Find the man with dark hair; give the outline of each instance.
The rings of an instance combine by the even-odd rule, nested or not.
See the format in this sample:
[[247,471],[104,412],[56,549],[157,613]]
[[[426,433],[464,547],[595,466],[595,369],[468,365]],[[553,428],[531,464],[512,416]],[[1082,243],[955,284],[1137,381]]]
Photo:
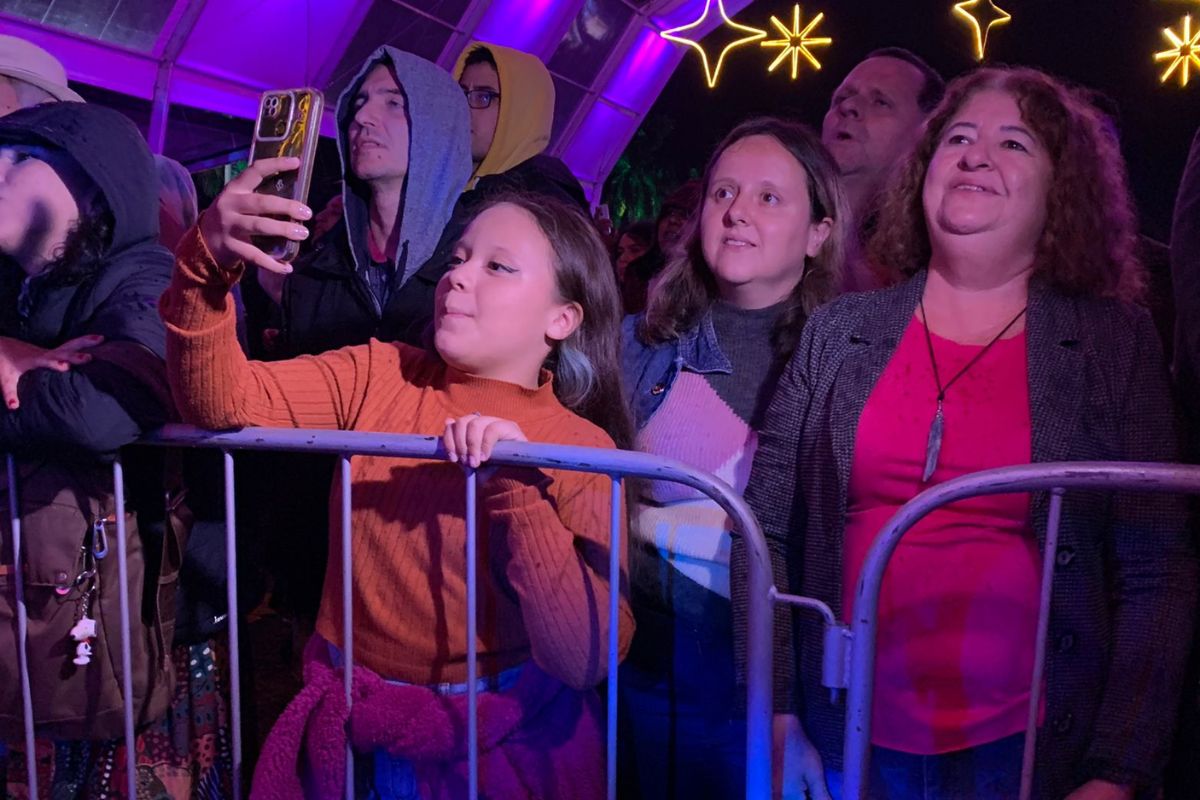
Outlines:
[[[941,76],[916,54],[902,48],[890,47],[873,51],[852,69],[834,93],[822,127],[822,139],[837,163],[860,236],[864,239],[869,231],[873,205],[891,173],[919,138],[925,120],[944,94],[945,83]],[[873,288],[875,283],[868,269],[852,252],[845,278],[845,289],[852,290]]]

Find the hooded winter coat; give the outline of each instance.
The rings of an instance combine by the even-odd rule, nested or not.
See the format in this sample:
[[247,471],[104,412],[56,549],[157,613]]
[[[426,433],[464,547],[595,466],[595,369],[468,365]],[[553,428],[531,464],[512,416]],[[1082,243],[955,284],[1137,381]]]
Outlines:
[[[434,291],[445,265],[432,257],[458,198],[466,186],[471,171],[468,111],[464,94],[448,74],[427,60],[385,45],[374,52],[337,101],[338,142],[343,174],[344,217],[310,255],[300,259],[285,283],[282,296],[283,318],[280,347],[282,357],[317,353],[377,338],[417,343],[433,315]],[[354,116],[354,99],[368,72],[380,63],[390,65],[406,96],[409,122],[409,164],[398,220],[400,230],[392,285],[383,303],[372,290],[367,273],[373,268],[368,252],[369,188],[355,178],[350,168],[349,128]]]
[[[158,243],[158,184],[153,159],[138,129],[120,113],[99,106],[76,103],[53,103],[22,110],[0,119],[0,145],[31,144],[64,150],[93,182],[112,217],[111,239],[95,262],[68,280],[55,269],[29,279],[15,261],[0,254],[0,335],[50,349],[83,335],[103,335],[106,344],[123,343],[153,371],[163,369],[165,330],[157,312],[157,300],[170,281],[173,255]],[[162,396],[143,381],[145,369],[134,375],[109,359],[99,358],[61,373],[47,369],[31,370],[20,379],[18,410],[0,410],[0,451],[38,455],[93,456],[111,453],[168,420]]]

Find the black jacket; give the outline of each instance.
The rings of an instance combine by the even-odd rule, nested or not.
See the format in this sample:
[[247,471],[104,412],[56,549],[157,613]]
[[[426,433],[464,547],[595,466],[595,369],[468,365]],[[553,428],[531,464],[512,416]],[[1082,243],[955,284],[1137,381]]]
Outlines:
[[[286,281],[283,298],[284,324],[279,355],[286,358],[365,343],[370,338],[424,346],[426,330],[432,321],[436,286],[445,273],[452,250],[478,206],[489,198],[512,192],[540,194],[587,209],[587,202],[580,184],[560,160],[540,154],[502,174],[481,178],[476,188],[461,195],[432,255],[404,284],[393,291],[385,308],[380,310],[364,278],[355,268],[345,220],[341,221],[296,268]],[[402,251],[398,259],[398,271],[403,271],[409,255]]]
[[[0,255],[0,336],[14,338],[45,348],[52,348],[89,333],[103,335],[107,343],[127,343],[150,360],[151,367],[161,369],[165,351],[165,330],[157,311],[157,300],[169,282],[173,261],[170,251],[158,244],[158,183],[152,158],[137,128],[117,111],[80,103],[53,103],[19,111],[0,120],[0,143],[39,143],[68,151],[99,189],[114,221],[111,243],[81,281],[67,283],[50,273],[29,280],[25,308],[18,308],[25,276],[18,265]],[[108,454],[138,438],[142,432],[166,422],[168,412],[159,394],[114,363],[99,358],[63,373],[40,369],[25,373],[19,384],[20,407],[17,411],[0,410],[0,451],[36,454]]]

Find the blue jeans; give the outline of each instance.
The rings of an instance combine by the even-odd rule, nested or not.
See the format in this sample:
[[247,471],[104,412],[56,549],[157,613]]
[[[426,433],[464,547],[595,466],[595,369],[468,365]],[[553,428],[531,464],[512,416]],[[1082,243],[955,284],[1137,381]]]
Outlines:
[[733,661],[732,613],[729,600],[695,583],[669,567],[670,612],[649,603],[635,603],[634,609],[638,627],[630,653],[620,670],[618,726],[620,797],[624,800],[723,799],[744,797],[746,724],[736,686]]
[[[973,800],[1010,800],[1019,796],[1021,767],[1025,736],[1022,732],[978,747],[934,756],[916,755],[879,747],[872,747],[868,792],[868,800],[959,800],[964,797]],[[827,770],[826,783],[834,800],[842,800],[844,774]]]

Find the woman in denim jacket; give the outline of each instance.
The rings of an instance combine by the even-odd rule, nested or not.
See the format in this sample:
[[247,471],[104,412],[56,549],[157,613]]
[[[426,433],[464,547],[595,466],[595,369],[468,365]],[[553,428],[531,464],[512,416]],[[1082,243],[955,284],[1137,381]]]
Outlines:
[[[788,360],[808,313],[834,295],[842,263],[845,207],[834,164],[816,137],[800,124],[765,117],[739,124],[718,147],[705,170],[703,201],[685,230],[682,249],[672,256],[644,314],[624,320],[623,367],[638,430],[637,449],[672,458],[721,477],[739,491],[744,490],[756,445],[756,427],[780,366]],[[692,490],[648,481],[636,487],[633,505],[632,591],[638,630],[621,678],[621,686],[624,796],[652,798],[726,798],[744,792],[745,727],[735,690],[729,582],[730,524],[724,510]]]

